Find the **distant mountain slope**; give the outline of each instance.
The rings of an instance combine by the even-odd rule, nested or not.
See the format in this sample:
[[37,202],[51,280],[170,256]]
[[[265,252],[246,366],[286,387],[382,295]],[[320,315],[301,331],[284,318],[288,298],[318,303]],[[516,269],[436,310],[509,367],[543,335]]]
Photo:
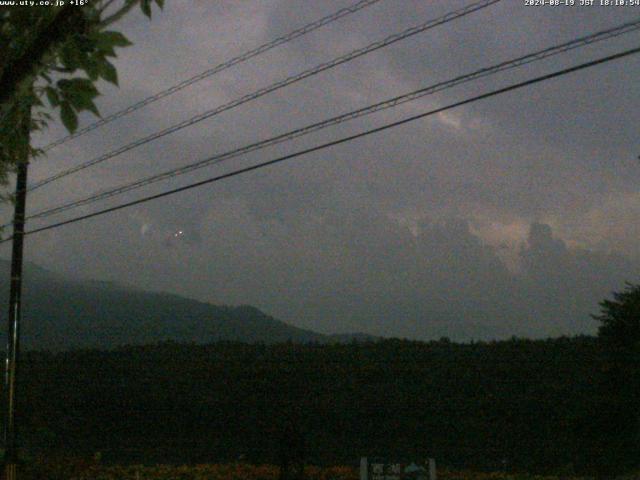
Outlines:
[[[25,270],[22,335],[22,344],[25,348],[57,350],[72,348],[96,347],[105,348],[129,344],[144,344],[167,341],[206,343],[221,340],[274,343],[287,341],[300,342],[348,342],[353,338],[360,339],[362,335],[326,335],[295,327],[278,320],[251,306],[215,306],[171,294],[146,292],[109,282],[83,281],[72,281],[28,263]],[[0,261],[0,330],[5,341],[9,262]]]

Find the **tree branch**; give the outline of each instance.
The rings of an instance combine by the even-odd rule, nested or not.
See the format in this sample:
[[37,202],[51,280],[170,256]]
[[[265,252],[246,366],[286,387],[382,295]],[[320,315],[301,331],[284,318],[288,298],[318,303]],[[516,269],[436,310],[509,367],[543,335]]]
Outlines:
[[101,5],[99,11],[100,14],[103,14],[109,6],[115,2],[117,0],[108,0],[103,4],[105,5]]
[[103,28],[107,26],[116,22],[126,15],[129,11],[139,3],[139,0],[126,0],[124,5],[118,10],[104,20],[99,23],[99,28]]

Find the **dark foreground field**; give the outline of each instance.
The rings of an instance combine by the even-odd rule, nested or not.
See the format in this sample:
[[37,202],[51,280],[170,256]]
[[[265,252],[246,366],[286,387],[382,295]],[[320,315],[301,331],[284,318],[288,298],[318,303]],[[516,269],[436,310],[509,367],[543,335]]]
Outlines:
[[121,348],[109,351],[88,350],[59,353],[33,352],[25,354],[19,394],[21,442],[27,455],[93,457],[98,453],[103,465],[154,464],[220,464],[242,459],[251,464],[277,464],[287,442],[301,442],[308,465],[356,465],[361,456],[383,456],[405,459],[435,457],[440,466],[458,470],[531,472],[539,474],[585,474],[633,459],[633,452],[617,442],[615,403],[602,392],[603,362],[598,340],[588,337],[533,341],[516,339],[489,343],[455,344],[445,340],[430,343],[395,340],[341,345],[300,344],[254,345],[235,343],[218,343],[205,346],[173,344]]
[[[279,468],[272,465],[252,465],[239,463],[227,464],[208,464],[188,466],[171,466],[167,465],[145,466],[140,465],[120,466],[104,466],[76,461],[68,461],[63,464],[50,463],[41,465],[40,470],[33,469],[25,471],[27,478],[47,478],[53,480],[128,480],[132,479],[143,480],[279,480]],[[528,474],[516,474],[500,472],[483,473],[470,471],[456,471],[441,469],[436,473],[439,480],[588,480],[594,477],[560,476],[544,476]],[[359,480],[358,468],[347,466],[336,466],[321,468],[313,466],[306,466],[304,474],[304,480]],[[629,480],[637,478],[637,476],[627,476]]]

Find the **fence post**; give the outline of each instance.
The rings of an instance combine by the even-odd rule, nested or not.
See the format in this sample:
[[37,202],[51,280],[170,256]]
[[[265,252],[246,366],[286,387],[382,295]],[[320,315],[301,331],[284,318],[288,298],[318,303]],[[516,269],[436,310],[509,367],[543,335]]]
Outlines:
[[436,465],[435,459],[433,458],[429,458],[428,460],[429,474],[429,480],[437,480]]
[[361,457],[360,466],[360,480],[368,480],[367,477],[368,465],[368,461],[367,457]]

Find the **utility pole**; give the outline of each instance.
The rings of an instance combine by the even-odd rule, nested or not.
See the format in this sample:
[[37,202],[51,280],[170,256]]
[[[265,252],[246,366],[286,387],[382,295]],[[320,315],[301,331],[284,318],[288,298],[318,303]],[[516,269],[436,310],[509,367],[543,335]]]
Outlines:
[[4,439],[5,451],[4,480],[16,480],[16,470],[18,458],[17,432],[15,419],[16,403],[16,381],[19,356],[19,344],[20,328],[24,228],[26,204],[26,193],[30,135],[31,108],[29,104],[21,113],[17,133],[22,137],[19,141],[15,154],[17,172],[13,226],[11,272],[8,320],[4,400],[5,400],[5,422]]

